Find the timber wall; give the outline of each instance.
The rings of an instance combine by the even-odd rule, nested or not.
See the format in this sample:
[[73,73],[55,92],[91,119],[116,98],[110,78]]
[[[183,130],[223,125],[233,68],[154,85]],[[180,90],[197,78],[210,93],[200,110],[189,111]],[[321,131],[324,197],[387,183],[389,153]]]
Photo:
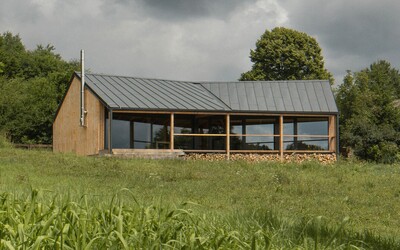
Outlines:
[[75,76],[72,81],[67,93],[60,108],[54,123],[53,126],[53,152],[73,152],[79,155],[93,155],[98,154],[100,150],[104,149],[104,123],[105,116],[104,111],[104,107],[98,99],[87,89],[85,89],[85,108],[87,112],[85,120],[85,127],[80,126],[80,93],[81,83],[79,79]]

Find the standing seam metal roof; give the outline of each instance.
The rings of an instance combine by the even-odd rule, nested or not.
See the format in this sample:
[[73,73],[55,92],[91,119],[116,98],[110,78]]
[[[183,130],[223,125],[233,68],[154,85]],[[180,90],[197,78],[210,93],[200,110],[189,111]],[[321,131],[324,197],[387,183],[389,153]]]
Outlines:
[[[308,113],[312,112],[325,113],[337,113],[338,111],[330,85],[328,80],[276,81],[217,82],[193,82],[116,76],[96,74],[85,74],[86,84],[107,106],[113,109],[148,110],[218,111],[257,112],[276,112]],[[80,73],[76,72],[77,76],[80,77]]]

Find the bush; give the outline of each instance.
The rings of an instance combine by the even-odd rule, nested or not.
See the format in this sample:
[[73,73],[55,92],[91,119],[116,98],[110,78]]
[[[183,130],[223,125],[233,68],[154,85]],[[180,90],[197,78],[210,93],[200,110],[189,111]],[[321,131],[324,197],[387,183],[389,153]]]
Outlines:
[[0,133],[0,148],[11,148],[12,146],[12,145],[7,139],[5,135],[5,134]]
[[380,163],[390,164],[395,163],[395,162],[400,160],[400,155],[398,145],[392,142],[383,142],[368,148],[368,152],[373,160]]
[[383,61],[378,61],[362,71],[355,73],[348,72],[342,85],[338,88],[336,96],[337,103],[340,111],[340,146],[354,148],[354,154],[361,159],[379,162],[380,163],[392,163],[399,161],[400,133],[400,109],[394,105],[400,97],[400,75],[398,70],[391,67],[390,63]]

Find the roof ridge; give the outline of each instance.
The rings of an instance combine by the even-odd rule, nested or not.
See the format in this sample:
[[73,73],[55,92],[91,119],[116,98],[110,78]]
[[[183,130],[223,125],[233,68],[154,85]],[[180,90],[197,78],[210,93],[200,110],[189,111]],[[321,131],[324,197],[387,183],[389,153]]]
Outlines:
[[251,81],[200,81],[197,83],[204,84],[213,84],[232,83],[249,83],[266,82],[284,82],[288,83],[301,82],[329,82],[329,80],[326,80],[322,79],[320,80],[315,79],[311,80],[269,80]]
[[[180,82],[196,84],[200,84],[202,82],[196,81],[191,81],[179,80],[165,79],[159,78],[141,77],[134,76],[118,75],[114,74],[96,73],[85,73],[85,75],[90,75],[108,77],[112,77],[129,78],[147,80],[152,80],[165,81]],[[80,71],[75,71],[75,72],[79,77],[81,73]]]
[[[237,83],[242,82],[246,83],[263,82],[285,82],[289,83],[298,82],[321,82],[330,81],[325,79],[299,80],[270,80],[250,81],[238,81],[240,80],[232,81],[198,81],[180,80],[166,79],[150,77],[127,76],[125,75],[108,74],[102,73],[86,73],[86,75],[93,75],[102,76],[115,77],[130,78],[148,80],[170,81],[177,82],[182,82],[196,84],[202,84],[206,83],[210,84],[231,83]],[[76,74],[80,75],[81,71],[75,71]]]

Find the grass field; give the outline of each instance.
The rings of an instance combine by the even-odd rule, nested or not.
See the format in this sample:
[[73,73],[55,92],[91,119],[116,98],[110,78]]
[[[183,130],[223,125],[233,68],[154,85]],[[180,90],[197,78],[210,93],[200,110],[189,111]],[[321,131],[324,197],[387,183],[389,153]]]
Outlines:
[[357,162],[343,162],[333,165],[322,165],[312,162],[297,164],[264,163],[250,164],[243,162],[216,162],[169,160],[121,159],[111,158],[82,157],[66,154],[55,154],[45,151],[33,151],[19,150],[3,146],[0,150],[0,231],[1,247],[6,249],[21,246],[55,246],[61,248],[137,248],[166,248],[191,249],[195,248],[252,249],[258,248],[285,249],[313,249],[326,247],[336,249],[400,249],[400,165],[380,165]]

